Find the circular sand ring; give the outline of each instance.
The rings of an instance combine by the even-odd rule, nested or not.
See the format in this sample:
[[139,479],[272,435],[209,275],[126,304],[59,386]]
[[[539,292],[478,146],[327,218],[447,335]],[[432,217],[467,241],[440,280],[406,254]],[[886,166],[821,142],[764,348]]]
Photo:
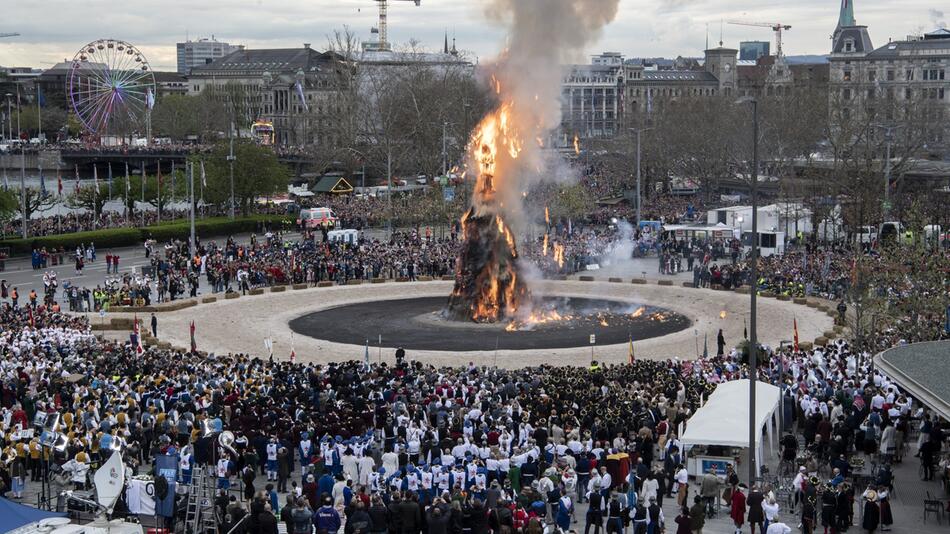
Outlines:
[[[452,282],[417,282],[339,286],[279,292],[227,300],[160,314],[160,338],[182,348],[190,345],[189,323],[195,320],[198,350],[216,353],[240,352],[265,357],[264,339],[272,338],[275,359],[288,359],[293,347],[299,362],[327,362],[365,358],[367,341],[371,360],[393,361],[394,348],[377,348],[378,337],[370,332],[363,344],[342,344],[291,333],[290,321],[314,312],[361,302],[442,296],[446,298],[453,288]],[[544,281],[533,290],[538,294],[632,302],[666,309],[690,318],[692,325],[684,330],[645,340],[634,340],[635,356],[639,358],[660,359],[675,358],[692,359],[702,354],[705,341],[710,354],[715,354],[717,332],[722,328],[728,348],[738,343],[748,322],[749,295],[733,292],[668,286],[621,283],[566,281]],[[542,365],[589,365],[592,351],[588,345],[561,349],[492,350],[458,352],[435,350],[407,350],[407,357],[436,365],[464,365],[470,363],[515,367]],[[776,299],[760,298],[758,302],[758,336],[761,343],[775,347],[793,337],[793,318],[797,320],[800,340],[813,339],[832,327],[832,317],[820,310]],[[594,358],[604,363],[623,363],[628,360],[629,344],[625,342],[611,345],[594,345]]]

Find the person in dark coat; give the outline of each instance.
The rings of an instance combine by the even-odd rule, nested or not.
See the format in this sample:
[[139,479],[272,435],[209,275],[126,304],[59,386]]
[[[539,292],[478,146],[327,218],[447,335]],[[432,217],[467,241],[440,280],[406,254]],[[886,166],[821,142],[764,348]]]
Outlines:
[[277,518],[270,509],[269,504],[267,504],[265,510],[259,513],[257,517],[258,528],[257,532],[261,534],[278,534],[279,531]]
[[431,506],[426,517],[428,530],[427,531],[428,534],[449,534],[449,528],[450,514],[444,512],[443,509],[438,506]]
[[764,500],[764,495],[757,486],[753,486],[746,500],[746,504],[748,508],[748,515],[747,519],[751,530],[751,534],[755,534],[756,530],[756,526],[758,526],[761,534],[765,534],[764,522],[765,518],[762,504]]
[[368,534],[371,526],[371,519],[362,501],[356,500],[354,506],[353,512],[347,518],[344,528],[344,534]]
[[879,527],[880,521],[880,510],[877,502],[877,493],[873,490],[868,490],[865,494],[864,508],[862,524],[862,529],[871,534]]
[[717,337],[717,356],[724,356],[725,342],[723,331],[720,328]]
[[389,510],[384,503],[381,497],[375,494],[372,499],[371,505],[368,510],[371,524],[369,531],[375,534],[386,532],[389,527]]
[[403,499],[396,510],[399,516],[400,532],[404,534],[414,534],[420,531],[421,524],[421,510],[419,504],[415,499],[416,495],[414,492],[407,492]]
[[471,534],[487,534],[490,532],[488,524],[488,517],[484,505],[480,499],[473,499],[470,510],[471,516],[470,524],[471,528]]
[[837,519],[836,515],[837,507],[837,500],[834,492],[826,490],[821,495],[821,523],[827,533],[829,529],[834,530],[837,525]]

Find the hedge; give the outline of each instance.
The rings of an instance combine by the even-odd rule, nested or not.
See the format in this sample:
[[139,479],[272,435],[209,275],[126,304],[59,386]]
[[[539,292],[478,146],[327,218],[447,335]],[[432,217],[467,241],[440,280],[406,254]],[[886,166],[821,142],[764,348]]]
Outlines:
[[[11,254],[29,254],[33,250],[39,248],[52,249],[62,247],[69,251],[81,244],[95,243],[97,249],[102,250],[113,247],[140,245],[146,238],[162,241],[173,239],[187,239],[190,234],[190,222],[177,221],[143,228],[117,228],[44,236],[26,239],[16,239],[0,240],[0,247],[8,247]],[[263,224],[271,228],[288,227],[294,223],[291,217],[280,215],[256,215],[232,220],[223,217],[195,220],[196,235],[203,237],[220,236],[239,233],[259,231]]]

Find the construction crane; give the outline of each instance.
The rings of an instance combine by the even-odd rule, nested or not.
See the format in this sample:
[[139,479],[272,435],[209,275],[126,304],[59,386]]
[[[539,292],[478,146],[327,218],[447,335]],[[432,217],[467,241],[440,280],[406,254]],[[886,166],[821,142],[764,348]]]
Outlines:
[[0,33],[0,38],[11,37],[19,36],[21,34],[17,33]]
[[775,33],[776,47],[776,57],[783,57],[782,46],[782,34],[783,30],[790,30],[793,26],[779,23],[762,23],[738,21],[729,21],[728,24],[737,25],[771,28]]
[[[373,28],[372,33],[379,33],[378,44],[379,50],[383,51],[391,49],[387,34],[387,12],[389,0],[373,0],[378,4],[379,14],[379,24],[377,28]],[[421,0],[392,0],[395,1],[410,1],[414,2],[416,6],[420,6]]]

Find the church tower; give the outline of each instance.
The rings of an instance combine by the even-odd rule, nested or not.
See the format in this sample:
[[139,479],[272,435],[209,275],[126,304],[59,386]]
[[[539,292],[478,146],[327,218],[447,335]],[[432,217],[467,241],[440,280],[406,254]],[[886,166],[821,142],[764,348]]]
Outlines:
[[874,49],[866,26],[857,25],[854,15],[854,0],[841,0],[838,23],[832,36],[832,55],[865,55]]

